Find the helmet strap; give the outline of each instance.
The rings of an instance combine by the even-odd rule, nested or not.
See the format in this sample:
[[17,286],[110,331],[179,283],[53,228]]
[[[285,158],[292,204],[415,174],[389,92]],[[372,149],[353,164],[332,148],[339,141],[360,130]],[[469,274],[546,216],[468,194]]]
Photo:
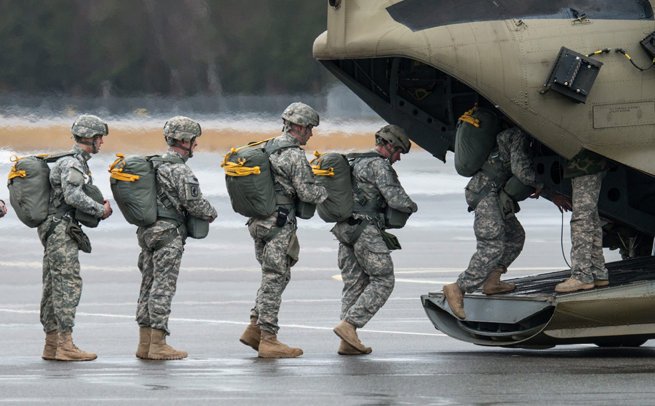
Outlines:
[[289,132],[299,136],[303,144],[301,145],[305,145],[307,141],[306,137],[308,131],[308,127],[302,127],[304,128],[304,132],[302,134],[295,130],[290,122],[286,122],[284,128],[285,132]]
[[389,146],[393,147],[389,142],[385,142],[384,146],[385,150],[389,153],[388,161],[389,159],[390,164],[393,164],[392,159],[394,155],[397,151],[403,149],[399,147],[394,147],[392,151]]
[[174,146],[183,150],[186,151],[189,158],[193,157],[193,153],[192,149],[196,139],[196,137],[194,137],[190,140],[190,144],[188,148],[182,145],[181,145],[179,140],[174,140]]
[[74,136],[76,143],[82,144],[85,145],[89,145],[93,147],[92,149],[92,153],[95,154],[98,152],[97,149],[97,136],[93,135],[93,141],[89,142],[90,141],[84,141],[84,138],[83,138],[79,136]]

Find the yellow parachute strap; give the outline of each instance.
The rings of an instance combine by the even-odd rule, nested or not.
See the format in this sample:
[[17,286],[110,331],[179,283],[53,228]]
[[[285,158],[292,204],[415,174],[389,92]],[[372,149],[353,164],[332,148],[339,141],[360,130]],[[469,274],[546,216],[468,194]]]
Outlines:
[[471,124],[476,127],[480,128],[480,122],[479,120],[472,117],[473,112],[477,110],[478,104],[476,103],[473,109],[470,110],[464,113],[458,120],[459,121],[467,122],[467,123]]
[[334,168],[325,169],[321,169],[321,165],[320,167],[321,162],[319,162],[315,165],[311,165],[312,164],[318,159],[326,153],[322,154],[315,150],[314,154],[316,158],[313,159],[310,163],[312,170],[315,175],[320,176],[326,176],[331,177],[335,176],[334,169]]
[[[120,158],[110,165],[108,172],[111,173],[110,177],[121,181],[125,181],[134,182],[140,179],[140,175],[135,175],[124,173],[123,172],[125,166],[124,155],[120,153],[117,153],[116,156]],[[122,163],[120,167],[117,166]]]
[[317,159],[326,154],[324,153],[322,154],[317,151],[314,151],[313,155],[314,153],[315,158],[310,161],[310,165],[314,163]]
[[9,181],[10,180],[17,177],[24,177],[26,176],[26,172],[24,170],[18,171],[16,169],[13,165],[8,176]]
[[235,153],[240,150],[247,147],[251,147],[262,144],[276,138],[274,137],[260,141],[252,143],[236,148],[231,148],[230,152],[223,156],[224,160],[220,166],[224,168],[224,172],[229,176],[240,177],[240,176],[257,175],[261,173],[260,167],[245,167],[245,159],[239,159],[237,163],[227,161],[230,155]]
[[[18,157],[18,156],[14,154],[10,156],[10,162],[14,162],[14,165],[12,167],[8,176],[8,180],[10,180],[17,177],[26,177],[26,173],[24,170],[18,171],[17,171],[15,167],[15,163],[19,161],[28,157],[30,156],[20,157]],[[45,154],[35,155],[40,158],[44,158],[48,156],[55,155],[52,153],[48,153],[50,154]]]

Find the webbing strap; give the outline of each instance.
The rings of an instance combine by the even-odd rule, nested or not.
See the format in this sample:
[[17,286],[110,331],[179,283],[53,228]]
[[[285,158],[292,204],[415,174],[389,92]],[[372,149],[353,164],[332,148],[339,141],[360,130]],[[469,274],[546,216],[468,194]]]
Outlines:
[[373,216],[384,212],[384,210],[377,202],[373,201],[368,201],[364,204],[362,204],[356,200],[354,202],[353,213],[366,215]]
[[167,237],[161,240],[154,246],[153,247],[153,251],[155,251],[161,249],[165,247],[178,237],[179,234],[180,236],[179,229],[178,227],[174,232],[173,232]]
[[360,237],[364,230],[369,224],[370,223],[368,219],[363,219],[356,229],[353,232],[349,241],[349,245],[354,246],[354,245]]
[[296,200],[292,198],[285,195],[276,194],[276,204],[279,205],[294,205]]

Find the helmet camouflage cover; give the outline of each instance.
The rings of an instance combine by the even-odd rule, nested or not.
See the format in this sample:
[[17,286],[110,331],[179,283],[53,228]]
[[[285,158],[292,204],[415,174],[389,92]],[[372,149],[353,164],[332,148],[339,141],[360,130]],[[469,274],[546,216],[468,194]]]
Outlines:
[[81,115],[76,119],[71,128],[70,131],[73,135],[83,138],[92,138],[96,135],[108,136],[108,125],[102,120],[96,116],[92,115]]
[[198,123],[186,117],[180,116],[176,116],[165,123],[163,131],[163,136],[184,142],[189,141],[200,136],[201,134],[201,128]]
[[395,148],[400,148],[404,151],[401,153],[408,153],[411,147],[411,143],[408,136],[405,131],[401,127],[394,125],[386,125],[379,130],[375,135],[376,139],[380,138],[386,141],[390,144]]
[[314,109],[306,104],[299,102],[295,102],[288,106],[281,115],[281,118],[289,122],[305,127],[311,126],[315,127],[319,125],[319,115]]

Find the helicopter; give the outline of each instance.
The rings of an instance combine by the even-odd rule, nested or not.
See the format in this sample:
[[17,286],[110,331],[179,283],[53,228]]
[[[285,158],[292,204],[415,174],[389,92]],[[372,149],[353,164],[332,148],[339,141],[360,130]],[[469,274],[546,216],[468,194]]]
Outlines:
[[534,167],[546,185],[567,196],[572,194],[570,179],[563,178],[564,163],[585,150],[602,155],[616,164],[605,176],[599,200],[599,213],[604,220],[603,246],[621,250],[623,260],[608,264],[611,285],[590,291],[554,294],[554,286],[569,276],[569,270],[508,280],[519,285],[515,292],[487,297],[478,292],[464,297],[467,319],[462,321],[453,314],[441,291],[420,296],[427,315],[437,329],[456,339],[484,346],[547,348],[564,344],[592,343],[601,346],[640,346],[655,335],[655,259],[652,255],[655,230],[655,17],[650,0],[388,0],[328,0],[327,30],[314,40],[313,56],[387,122],[403,127],[412,141],[445,163],[447,151],[454,151],[458,118],[477,104],[512,122],[533,138]]

